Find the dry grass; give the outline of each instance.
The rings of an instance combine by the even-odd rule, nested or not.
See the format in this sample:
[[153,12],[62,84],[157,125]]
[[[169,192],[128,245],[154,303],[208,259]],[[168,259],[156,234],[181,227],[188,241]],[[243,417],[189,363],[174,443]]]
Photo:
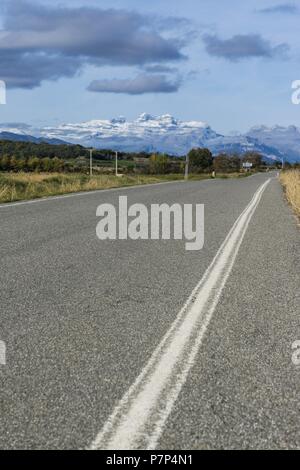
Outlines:
[[28,173],[0,173],[0,203],[46,197],[62,194],[85,191],[114,188],[124,186],[137,185],[151,183],[156,183],[164,181],[182,179],[181,175],[150,176],[150,175],[116,177],[111,175],[97,175],[91,178],[89,176],[81,174],[64,174]]
[[[82,174],[41,173],[21,173],[0,173],[0,203],[47,197],[62,194],[84,191],[115,188],[118,187],[156,183],[175,180],[183,180],[182,174],[154,175],[124,175],[120,178],[113,175],[96,175],[92,177]],[[191,180],[198,180],[210,178],[210,174],[189,175]],[[237,174],[225,174],[227,175],[218,174],[219,178],[228,178],[245,176],[245,174]]]
[[300,170],[297,169],[293,170],[289,170],[281,172],[280,177],[281,182],[284,188],[286,196],[296,213],[300,216]]

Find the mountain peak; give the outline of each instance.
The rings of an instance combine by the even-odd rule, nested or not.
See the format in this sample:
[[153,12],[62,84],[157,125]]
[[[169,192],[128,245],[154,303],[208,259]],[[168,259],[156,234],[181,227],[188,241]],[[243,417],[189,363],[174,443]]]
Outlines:
[[165,124],[173,124],[175,125],[179,122],[170,114],[165,114],[158,116],[154,116],[150,114],[146,113],[142,113],[137,119],[137,122],[144,122],[153,121]]
[[126,118],[123,116],[119,116],[119,117],[111,119],[110,123],[111,122],[113,124],[124,124],[126,122]]
[[138,115],[137,122],[144,122],[152,120],[155,120],[155,118],[150,114],[143,112],[145,113],[141,113],[139,116]]
[[165,114],[160,116],[159,115],[158,120],[172,124],[177,124],[178,122],[172,115],[168,114]]

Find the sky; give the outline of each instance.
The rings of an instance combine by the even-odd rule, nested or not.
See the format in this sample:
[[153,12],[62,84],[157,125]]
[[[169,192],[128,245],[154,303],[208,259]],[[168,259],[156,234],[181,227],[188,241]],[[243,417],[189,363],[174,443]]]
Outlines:
[[270,0],[156,0],[149,2],[138,0],[63,0],[59,2],[44,0],[3,0],[0,9],[0,80],[5,81],[7,89],[7,105],[0,105],[0,123],[27,123],[34,126],[42,126],[99,119],[110,119],[123,115],[130,121],[144,112],[154,115],[171,114],[178,119],[206,121],[214,130],[223,133],[245,132],[254,125],[300,125],[300,107],[291,103],[292,82],[300,78],[299,62],[300,56],[299,34],[300,0],[289,2]]

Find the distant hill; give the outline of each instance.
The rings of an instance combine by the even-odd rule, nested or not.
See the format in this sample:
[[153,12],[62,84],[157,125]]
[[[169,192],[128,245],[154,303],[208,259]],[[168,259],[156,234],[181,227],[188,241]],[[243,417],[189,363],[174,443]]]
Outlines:
[[24,134],[20,134],[9,132],[3,131],[1,132],[0,133],[0,140],[6,140],[20,142],[46,143],[56,145],[69,145],[69,143],[60,139],[53,138],[39,137],[35,137],[30,135]]

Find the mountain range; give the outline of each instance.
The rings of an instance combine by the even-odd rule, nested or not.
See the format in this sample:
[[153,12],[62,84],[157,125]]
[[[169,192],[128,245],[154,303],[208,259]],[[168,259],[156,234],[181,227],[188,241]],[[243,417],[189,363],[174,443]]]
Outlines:
[[226,136],[216,132],[207,123],[200,121],[181,121],[168,114],[160,116],[153,116],[144,112],[136,120],[128,121],[123,116],[109,120],[94,120],[78,123],[63,124],[56,126],[38,128],[20,123],[6,123],[0,124],[0,139],[20,141],[45,142],[53,144],[71,143],[101,149],[107,149],[138,152],[142,151],[151,152],[163,152],[175,155],[185,155],[192,147],[208,147],[214,155],[222,152],[243,154],[247,151],[259,151],[266,159],[275,160],[285,159],[290,162],[300,162],[300,129],[295,126],[284,127],[278,125],[273,127],[259,126],[254,127],[244,134]]

